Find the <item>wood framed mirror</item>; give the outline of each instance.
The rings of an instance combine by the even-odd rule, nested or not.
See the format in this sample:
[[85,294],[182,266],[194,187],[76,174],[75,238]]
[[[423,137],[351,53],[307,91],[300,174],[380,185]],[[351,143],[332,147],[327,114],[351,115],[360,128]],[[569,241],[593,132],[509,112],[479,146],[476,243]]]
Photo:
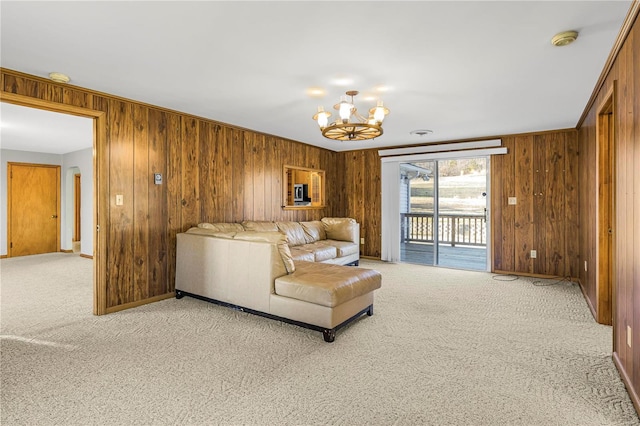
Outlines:
[[325,207],[325,174],[324,170],[313,169],[295,166],[285,165],[283,171],[283,209],[316,209]]

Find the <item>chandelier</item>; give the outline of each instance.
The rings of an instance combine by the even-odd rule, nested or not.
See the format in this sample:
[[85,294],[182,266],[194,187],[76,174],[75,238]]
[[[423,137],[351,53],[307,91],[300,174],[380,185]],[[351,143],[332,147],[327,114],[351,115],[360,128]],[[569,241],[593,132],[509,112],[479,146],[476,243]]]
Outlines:
[[[359,114],[352,99],[360,92],[353,90],[346,92],[346,96],[343,96],[338,104],[334,105],[334,109],[338,110],[339,118],[332,123],[329,123],[330,112],[326,112],[322,106],[318,107],[318,111],[313,117],[319,126],[323,136],[330,139],[346,141],[354,141],[372,139],[377,137],[383,134],[382,123],[389,110],[383,106],[383,101],[378,101],[377,106],[370,109],[368,117],[366,118]],[[350,100],[346,99],[350,96]]]

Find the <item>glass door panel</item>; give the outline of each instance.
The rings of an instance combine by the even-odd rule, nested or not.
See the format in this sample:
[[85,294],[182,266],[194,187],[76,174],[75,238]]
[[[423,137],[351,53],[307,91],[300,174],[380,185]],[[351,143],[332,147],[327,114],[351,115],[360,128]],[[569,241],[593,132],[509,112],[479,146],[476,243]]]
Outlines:
[[436,212],[437,188],[435,181],[437,162],[433,160],[415,163],[404,163],[400,165],[400,208],[401,262],[416,263],[431,265],[435,264],[437,246],[436,241]]
[[474,158],[443,160],[438,161],[437,190],[438,195],[437,202],[438,222],[437,265],[464,269],[487,270],[487,228],[486,224],[487,202],[487,157]]

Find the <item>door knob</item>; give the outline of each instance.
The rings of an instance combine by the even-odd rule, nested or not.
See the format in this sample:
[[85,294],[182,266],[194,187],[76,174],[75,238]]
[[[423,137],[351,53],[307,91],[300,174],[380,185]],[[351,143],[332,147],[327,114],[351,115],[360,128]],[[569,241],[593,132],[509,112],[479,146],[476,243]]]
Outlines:
[[59,217],[56,215],[53,215],[50,217],[55,219]]

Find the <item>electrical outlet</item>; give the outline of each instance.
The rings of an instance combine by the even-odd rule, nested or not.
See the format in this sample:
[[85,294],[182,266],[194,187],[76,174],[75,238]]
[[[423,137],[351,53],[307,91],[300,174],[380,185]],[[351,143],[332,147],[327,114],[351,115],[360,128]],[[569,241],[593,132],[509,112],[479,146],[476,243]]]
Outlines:
[[535,250],[531,250],[530,255],[531,258],[533,259],[537,258],[537,251]]
[[364,238],[360,238],[360,244],[363,245],[365,244],[365,240]]
[[123,195],[121,194],[117,194],[116,197],[116,205],[118,206],[122,206],[123,204]]
[[516,205],[517,203],[517,197],[508,197],[508,205]]
[[628,324],[627,327],[627,344],[630,349],[632,346],[632,330],[630,326]]
[[584,270],[586,273],[588,269],[587,265],[587,262],[585,259],[584,264]]

